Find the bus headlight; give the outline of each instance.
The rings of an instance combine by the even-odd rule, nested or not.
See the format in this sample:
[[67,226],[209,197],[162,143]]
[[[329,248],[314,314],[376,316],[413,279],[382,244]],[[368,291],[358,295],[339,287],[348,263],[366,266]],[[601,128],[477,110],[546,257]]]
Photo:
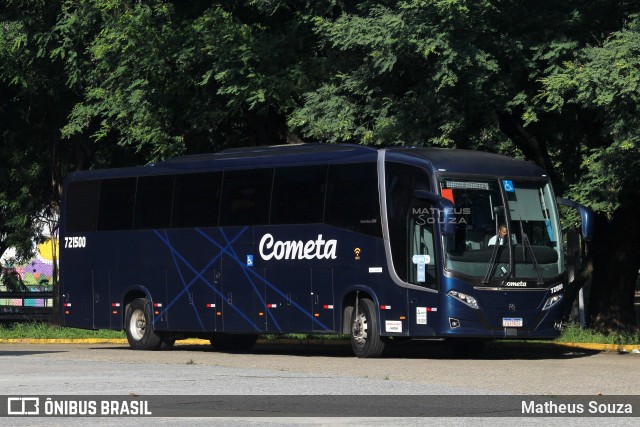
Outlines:
[[478,304],[475,298],[460,292],[451,290],[453,291],[448,291],[448,295],[456,299],[472,308],[477,309],[479,308]]
[[555,306],[558,302],[562,300],[563,296],[562,294],[557,294],[559,295],[554,295],[548,298],[544,305],[542,309],[544,311],[549,309]]

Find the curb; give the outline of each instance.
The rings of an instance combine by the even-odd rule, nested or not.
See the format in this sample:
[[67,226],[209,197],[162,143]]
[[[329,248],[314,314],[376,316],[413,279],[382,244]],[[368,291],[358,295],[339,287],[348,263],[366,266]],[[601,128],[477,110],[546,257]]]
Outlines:
[[[629,345],[586,343],[554,342],[520,342],[516,343],[510,342],[499,342],[498,346],[505,345],[512,346],[516,345],[540,347],[566,347],[585,350],[609,352],[634,353],[640,352],[640,345]],[[129,345],[126,339],[91,338],[85,339],[42,339],[16,338],[14,339],[0,339],[0,344],[112,344]],[[305,345],[348,345],[349,341],[332,339],[331,340],[317,339],[300,340],[292,339],[260,339],[256,342],[261,345],[268,344]],[[193,338],[176,341],[176,345],[210,345],[209,340]]]

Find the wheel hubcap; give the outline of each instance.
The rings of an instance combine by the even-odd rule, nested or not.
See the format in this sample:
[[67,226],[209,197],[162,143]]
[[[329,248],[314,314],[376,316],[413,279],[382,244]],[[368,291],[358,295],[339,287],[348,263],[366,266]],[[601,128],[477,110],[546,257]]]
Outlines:
[[357,347],[361,349],[365,346],[367,339],[367,319],[365,315],[361,311],[356,317],[353,324],[352,331],[352,335]]
[[143,338],[146,328],[146,322],[144,314],[141,310],[137,310],[132,313],[129,328],[130,332],[133,338],[139,341]]

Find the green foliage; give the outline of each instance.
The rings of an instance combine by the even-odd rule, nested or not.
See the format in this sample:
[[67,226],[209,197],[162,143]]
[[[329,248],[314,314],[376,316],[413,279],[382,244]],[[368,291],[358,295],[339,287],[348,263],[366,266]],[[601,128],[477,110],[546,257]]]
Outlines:
[[0,157],[0,249],[13,244],[27,249],[38,232],[34,219],[43,213],[56,216],[63,175],[77,169],[143,164],[180,154],[217,151],[226,147],[298,142],[304,139],[331,143],[350,142],[375,145],[430,145],[500,152],[532,161],[546,169],[560,195],[570,196],[613,220],[621,209],[640,197],[640,110],[640,8],[637,1],[607,0],[562,2],[543,0],[526,4],[513,0],[376,0],[344,2],[334,0],[209,2],[205,1],[0,0]]
[[555,341],[561,343],[592,343],[603,344],[626,345],[640,345],[640,334],[636,333],[618,333],[606,334],[590,329],[584,329],[579,327],[579,325],[570,324],[564,328],[561,336]]
[[581,167],[584,172],[578,181],[572,185],[569,194],[577,200],[610,217],[620,204],[619,197],[624,187],[637,189],[640,179],[640,16],[634,15],[627,26],[611,35],[599,46],[590,46],[583,49],[574,61],[566,62],[564,66],[542,80],[544,87],[541,97],[551,111],[564,110],[569,105],[575,105],[588,110],[595,111],[602,124],[601,137],[603,143],[592,145],[583,157]]
[[9,325],[0,325],[0,339],[25,339],[29,338],[36,339],[81,339],[92,338],[115,339],[121,339],[125,338],[124,332],[120,331],[106,330],[85,330],[70,328],[64,328],[46,323],[34,323],[17,323]]

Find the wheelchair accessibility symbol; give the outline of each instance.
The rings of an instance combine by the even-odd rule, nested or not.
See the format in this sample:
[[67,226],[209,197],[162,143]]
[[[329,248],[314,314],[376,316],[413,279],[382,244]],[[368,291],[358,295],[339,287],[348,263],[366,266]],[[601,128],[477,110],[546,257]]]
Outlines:
[[506,192],[515,192],[514,186],[512,181],[510,180],[503,180],[503,187]]

